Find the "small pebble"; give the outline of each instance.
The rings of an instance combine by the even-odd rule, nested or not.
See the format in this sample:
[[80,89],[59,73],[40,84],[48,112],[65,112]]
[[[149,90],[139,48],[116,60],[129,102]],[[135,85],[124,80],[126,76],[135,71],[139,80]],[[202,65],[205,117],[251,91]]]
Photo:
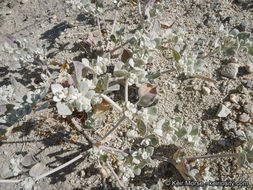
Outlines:
[[246,65],[245,68],[248,73],[253,73],[253,64],[248,64],[250,65]]
[[21,0],[21,4],[24,4],[28,2],[28,0]]
[[240,67],[236,64],[234,63],[230,63],[224,66],[223,67],[221,70],[221,75],[222,75],[229,78],[235,79],[238,72],[238,67]]
[[240,99],[238,95],[234,94],[231,94],[230,97],[230,101],[233,103],[238,104],[239,100]]
[[241,32],[242,32],[246,31],[248,27],[248,23],[245,21],[244,21],[238,26],[238,30]]
[[231,112],[225,105],[221,104],[219,107],[219,108],[216,115],[219,117],[223,118],[228,116]]
[[247,139],[246,135],[245,134],[242,130],[239,130],[235,132],[236,137],[240,139],[242,141],[246,141]]
[[244,122],[244,123],[248,122],[250,118],[248,114],[244,113],[239,116],[239,121]]
[[249,81],[246,83],[246,87],[252,89],[253,91],[253,81]]
[[237,124],[234,120],[230,119],[223,121],[222,124],[224,131],[229,131],[234,129],[235,130],[237,126]]
[[244,106],[243,108],[245,112],[249,114],[253,114],[253,104],[250,103],[245,105]]
[[203,86],[203,92],[205,95],[209,95],[211,91],[210,88]]

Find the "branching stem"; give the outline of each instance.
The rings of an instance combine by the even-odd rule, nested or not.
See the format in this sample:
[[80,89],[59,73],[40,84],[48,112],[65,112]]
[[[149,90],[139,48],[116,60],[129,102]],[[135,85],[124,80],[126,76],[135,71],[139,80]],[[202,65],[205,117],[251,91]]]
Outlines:
[[119,111],[122,112],[123,112],[122,108],[117,104],[109,97],[103,94],[101,94],[101,97],[109,103],[115,108]]
[[114,176],[117,181],[122,189],[125,190],[126,189],[122,183],[121,182],[118,176],[115,172],[107,160],[106,164],[109,169]]
[[100,142],[104,141],[113,131],[117,129],[120,125],[126,118],[126,117],[127,116],[123,115],[116,125],[104,136]]

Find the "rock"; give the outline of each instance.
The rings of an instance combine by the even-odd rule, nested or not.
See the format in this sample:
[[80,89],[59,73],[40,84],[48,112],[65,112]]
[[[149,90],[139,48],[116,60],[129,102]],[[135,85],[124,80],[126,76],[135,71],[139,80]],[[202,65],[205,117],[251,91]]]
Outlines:
[[221,71],[221,75],[226,76],[224,77],[235,79],[238,72],[238,67],[240,67],[236,64],[234,63],[230,63],[224,66],[223,67]]
[[203,88],[203,92],[205,95],[209,95],[211,91],[210,88],[203,86],[202,90]]
[[238,30],[241,32],[242,32],[246,31],[248,27],[248,23],[245,21],[244,21],[238,26]]
[[249,81],[246,83],[246,87],[252,89],[253,91],[253,81]]
[[242,141],[246,141],[247,139],[247,138],[245,134],[242,130],[239,130],[235,132],[236,137]]
[[28,0],[21,0],[21,4],[24,4],[28,2]]
[[253,64],[249,64],[245,66],[246,71],[249,73],[253,73]]
[[230,97],[230,101],[233,103],[238,104],[239,100],[240,100],[239,96],[235,94],[231,94]]
[[233,129],[235,130],[237,126],[237,124],[234,120],[230,119],[223,121],[222,124],[224,131],[229,131]]
[[231,112],[225,105],[221,104],[219,107],[219,108],[216,115],[219,117],[223,118],[228,116]]
[[245,112],[249,114],[253,114],[253,104],[251,103],[244,105],[244,107],[243,108]]
[[250,118],[248,114],[244,113],[239,116],[239,121],[244,122],[244,123],[248,122]]

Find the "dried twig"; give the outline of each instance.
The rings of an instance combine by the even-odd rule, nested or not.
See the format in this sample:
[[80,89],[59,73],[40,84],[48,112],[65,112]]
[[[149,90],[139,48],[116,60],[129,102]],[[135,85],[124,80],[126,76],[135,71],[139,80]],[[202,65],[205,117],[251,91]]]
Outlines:
[[114,176],[117,181],[122,189],[126,189],[122,183],[121,182],[118,176],[115,172],[107,160],[106,164],[108,168],[109,168],[111,172]]
[[98,15],[97,17],[97,21],[99,32],[100,37],[100,41],[103,42],[103,36],[102,35],[100,21]]
[[83,129],[79,124],[73,117],[71,120],[75,128],[84,135],[86,139],[89,143],[91,145],[93,145],[97,142],[91,137],[90,136],[86,131],[83,130]]
[[56,172],[73,163],[87,155],[87,150],[78,156],[74,158],[60,166],[41,175],[36,178],[35,177],[35,181],[37,181],[43,178]]
[[125,106],[127,106],[128,102],[128,78],[126,78],[125,81]]
[[120,125],[127,117],[124,115],[123,115],[116,125],[104,136],[100,142],[104,141],[113,131],[117,129]]
[[236,153],[232,153],[234,154],[225,154],[211,155],[205,155],[192,157],[186,158],[185,159],[189,161],[199,159],[204,159],[213,158],[211,159],[216,158],[231,157],[236,157],[239,155]]
[[5,182],[5,184],[10,183],[18,183],[22,181],[22,179],[16,180],[10,180],[0,179],[0,184],[4,184]]

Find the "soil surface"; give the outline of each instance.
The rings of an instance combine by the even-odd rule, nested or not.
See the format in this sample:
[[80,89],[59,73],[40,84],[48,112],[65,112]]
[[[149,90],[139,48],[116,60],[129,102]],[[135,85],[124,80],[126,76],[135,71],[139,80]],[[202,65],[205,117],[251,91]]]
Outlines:
[[[159,116],[157,120],[164,118],[171,119],[178,117],[182,118],[185,126],[198,126],[200,130],[200,137],[207,142],[207,146],[201,149],[200,155],[210,154],[237,153],[244,149],[244,141],[231,140],[224,126],[226,121],[234,121],[236,130],[245,131],[247,127],[253,127],[253,73],[246,70],[253,64],[244,57],[228,58],[215,54],[206,58],[207,66],[202,75],[217,81],[215,83],[196,78],[190,78],[181,73],[173,72],[165,74],[154,80],[158,87],[158,99],[157,103]],[[74,11],[70,5],[61,0],[0,0],[0,42],[4,41],[5,36],[9,34],[13,36],[26,39],[31,44],[37,44],[47,49],[47,63],[54,61],[61,63],[77,61],[86,56],[77,42],[86,38],[92,32],[95,38],[100,38],[95,17],[79,11]],[[0,168],[7,164],[11,158],[31,152],[40,161],[46,165],[48,169],[52,169],[79,155],[85,148],[86,140],[65,120],[56,115],[55,107],[51,106],[46,110],[30,115],[13,127],[12,131],[7,140],[0,141]],[[172,27],[183,27],[186,31],[185,38],[189,45],[207,53],[212,50],[212,43],[217,38],[219,26],[223,23],[227,29],[239,28],[239,30],[253,33],[253,1],[232,0],[204,1],[183,1],[171,0],[166,9],[166,16],[160,22],[169,25],[174,23]],[[64,189],[80,190],[85,189],[118,189],[112,187],[113,176],[101,172],[101,168],[86,159],[81,160],[37,182],[34,189],[40,190],[45,189],[49,190]],[[218,181],[247,181],[250,185],[243,188],[248,189],[253,189],[253,170],[248,167],[238,168],[236,158],[228,157],[227,158],[207,159],[198,160],[192,165],[198,169],[204,168],[207,164],[210,168],[211,176]],[[0,52],[0,87],[4,85],[10,85],[10,76],[14,76],[16,80],[24,85],[24,90],[33,90],[32,85],[40,83],[40,69],[33,65],[18,69],[16,68],[12,59],[7,53]],[[166,162],[157,162],[157,166],[148,167],[140,176],[134,178],[132,182],[137,185],[145,182],[148,187],[158,182],[159,178],[167,179],[171,176],[178,180],[182,177],[172,165]],[[117,21],[117,26],[125,26],[127,31],[132,31],[138,22],[137,8],[131,0],[122,0]],[[187,157],[196,156],[196,152],[180,143],[167,144],[161,139],[155,153],[167,157],[172,157],[178,148],[182,147]],[[120,130],[116,132],[108,144],[116,148],[127,149],[132,140],[122,141],[121,137],[125,135],[127,131],[132,129],[131,123],[125,122]],[[110,1],[106,1],[106,11],[101,23],[102,30],[109,33],[112,27],[116,12],[114,4]],[[172,68],[172,56],[165,51],[154,55],[155,57],[152,70],[164,70]],[[111,110],[105,117],[103,128],[96,131],[94,135],[104,134],[120,117],[116,110]],[[239,69],[234,77],[226,77],[222,69],[231,63],[237,64]],[[230,114],[223,117],[217,117],[221,104],[229,108]],[[19,189],[18,184],[0,184],[0,190],[6,190]],[[27,172],[17,178],[28,176]],[[171,189],[172,187],[163,186],[162,189]],[[103,179],[104,175],[110,178]],[[110,43],[109,48],[114,47]],[[231,189],[239,189],[237,186]]]

